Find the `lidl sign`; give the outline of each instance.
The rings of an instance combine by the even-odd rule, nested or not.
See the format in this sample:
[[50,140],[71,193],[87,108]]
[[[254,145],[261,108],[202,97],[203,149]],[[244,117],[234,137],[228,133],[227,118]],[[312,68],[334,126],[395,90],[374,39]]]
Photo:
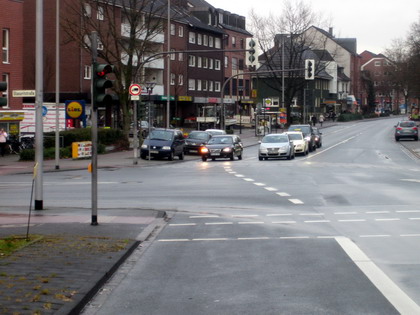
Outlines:
[[85,115],[85,101],[83,100],[79,100],[77,101],[67,101],[65,102],[66,110],[66,119],[83,119]]

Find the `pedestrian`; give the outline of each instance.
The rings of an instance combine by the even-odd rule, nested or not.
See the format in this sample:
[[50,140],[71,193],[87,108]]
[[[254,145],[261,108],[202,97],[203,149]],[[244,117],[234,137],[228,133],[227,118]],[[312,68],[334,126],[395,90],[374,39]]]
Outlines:
[[331,115],[332,121],[335,122],[336,116],[335,112],[332,112]]
[[315,115],[313,115],[311,119],[312,121],[313,126],[315,127],[317,122],[317,119]]
[[2,127],[0,130],[0,152],[1,156],[4,156],[6,148],[7,138],[8,136],[6,132]]
[[323,114],[320,114],[319,119],[320,126],[322,127],[324,121],[324,117]]

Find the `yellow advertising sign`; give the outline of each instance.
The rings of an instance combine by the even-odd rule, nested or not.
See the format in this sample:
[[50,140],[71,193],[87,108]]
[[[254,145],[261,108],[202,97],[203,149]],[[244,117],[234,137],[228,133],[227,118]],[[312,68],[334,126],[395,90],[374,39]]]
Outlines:
[[79,118],[83,113],[83,105],[78,102],[74,101],[67,104],[66,111],[67,116],[68,116],[74,119]]

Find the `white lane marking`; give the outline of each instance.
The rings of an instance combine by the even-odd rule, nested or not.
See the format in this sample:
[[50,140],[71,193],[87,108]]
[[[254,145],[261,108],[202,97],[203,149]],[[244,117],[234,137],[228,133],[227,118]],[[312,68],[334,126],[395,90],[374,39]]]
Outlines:
[[294,204],[304,204],[301,200],[297,199],[287,199]]
[[244,175],[240,174],[235,174],[235,176],[241,178],[246,177]]
[[253,185],[260,186],[264,186],[267,184],[257,182],[252,184],[255,184]]
[[379,235],[359,235],[360,238],[378,238],[391,237],[391,235],[384,235],[386,234],[381,235],[377,234]]
[[321,151],[316,153],[313,153],[305,158],[303,159],[310,159],[320,154],[332,149],[337,146],[345,143],[355,138],[356,138],[356,136],[352,136],[354,137],[351,137],[338,143],[327,148],[325,148]]
[[248,182],[253,182],[256,180],[249,178],[244,178],[242,179]]
[[293,214],[289,213],[284,213],[286,214],[269,214],[265,215],[268,217],[279,216],[290,216]]
[[279,239],[308,239],[311,237],[307,236],[282,236],[284,237],[279,237]]
[[268,240],[271,238],[267,237],[247,237],[243,238],[237,238],[237,240]]
[[326,214],[322,213],[301,213],[298,215],[303,216],[322,216]]
[[328,223],[332,221],[329,220],[308,220],[304,221],[304,223]]
[[402,181],[413,182],[420,183],[420,180],[418,179],[399,179]]
[[408,296],[373,262],[367,256],[353,241],[346,237],[337,237],[336,240],[338,243],[352,260],[369,279],[397,310],[400,314],[420,314],[420,307]]
[[265,224],[265,222],[261,222],[260,221],[256,222],[239,222],[237,223],[241,225],[252,224]]
[[343,220],[338,220],[338,222],[364,222],[367,220],[363,219],[341,219]]
[[189,218],[193,219],[208,218],[218,218],[221,216],[215,215],[204,215],[200,216],[189,216]]
[[420,234],[401,234],[400,237],[420,237]]
[[276,194],[282,197],[290,197],[290,194],[289,194],[285,192],[280,192],[276,193]]
[[186,223],[182,224],[169,224],[169,226],[194,226],[197,224],[195,223]]
[[358,212],[334,212],[335,215],[349,215],[358,214]]
[[256,214],[251,214],[249,215],[232,215],[232,217],[237,218],[242,218],[253,217],[257,217],[260,215]]
[[271,192],[275,191],[279,190],[273,187],[265,187],[263,188],[269,191],[273,191]]
[[420,220],[420,218],[409,218],[409,220]]
[[295,221],[276,221],[272,222],[272,224],[294,224],[297,222]]
[[210,223],[205,223],[205,225],[231,225],[234,223],[232,222],[208,222]]
[[375,219],[375,221],[400,221],[400,219],[398,218],[379,218]]
[[162,239],[157,241],[161,242],[187,242],[191,240],[188,239]]

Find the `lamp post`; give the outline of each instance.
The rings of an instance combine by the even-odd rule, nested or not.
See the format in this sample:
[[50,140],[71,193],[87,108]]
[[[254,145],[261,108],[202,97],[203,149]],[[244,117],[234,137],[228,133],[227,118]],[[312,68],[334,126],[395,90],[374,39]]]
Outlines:
[[[146,88],[148,95],[148,106],[147,104],[148,110],[148,134],[150,134],[151,130],[151,113],[152,109],[151,102],[151,95],[156,84],[155,82],[146,82]],[[148,160],[150,161],[151,158],[150,153],[150,144],[149,142],[148,155]]]

